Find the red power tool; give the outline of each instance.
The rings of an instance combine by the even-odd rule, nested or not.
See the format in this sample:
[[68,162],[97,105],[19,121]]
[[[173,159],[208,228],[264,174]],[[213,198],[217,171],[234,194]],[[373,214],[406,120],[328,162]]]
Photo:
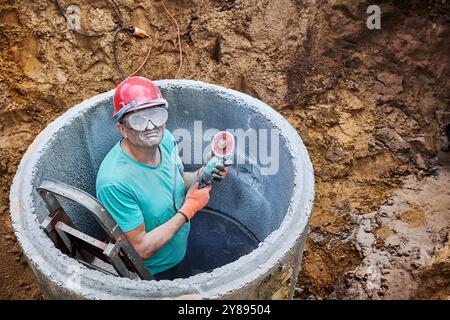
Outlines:
[[212,182],[212,171],[218,163],[224,164],[225,160],[232,158],[235,146],[235,142],[234,137],[230,132],[224,131],[220,131],[214,136],[212,140],[211,147],[213,157],[208,161],[203,170],[202,174],[198,177],[199,183],[199,188],[205,187]]

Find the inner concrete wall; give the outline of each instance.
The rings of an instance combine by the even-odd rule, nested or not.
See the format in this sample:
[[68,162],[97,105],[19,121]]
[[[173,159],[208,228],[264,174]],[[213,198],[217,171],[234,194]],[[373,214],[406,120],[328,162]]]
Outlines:
[[[193,230],[189,239],[190,257],[197,271],[208,271],[235,260],[251,251],[274,230],[278,228],[286,212],[292,192],[293,182],[290,176],[293,166],[284,138],[280,137],[279,150],[268,150],[270,154],[276,153],[280,155],[278,167],[282,169],[273,175],[262,175],[259,166],[260,162],[256,153],[255,164],[247,163],[232,165],[226,179],[214,185],[207,211],[215,211],[216,215],[205,213],[198,215],[192,220]],[[39,186],[43,179],[55,179],[83,190],[95,196],[95,179],[101,162],[112,146],[121,139],[111,115],[112,99],[108,98],[91,108],[76,120],[65,126],[56,135],[43,153],[32,184]],[[213,91],[174,87],[169,87],[162,90],[163,95],[169,100],[170,116],[167,127],[172,132],[179,127],[189,131],[194,141],[194,121],[201,121],[203,131],[213,129],[224,130],[231,129],[252,130],[267,129],[268,135],[274,127],[262,114],[255,112],[248,107],[242,107],[242,101],[232,100],[227,96],[218,95]],[[105,237],[103,232],[91,215],[79,205],[60,199],[78,228],[83,231],[100,239]],[[39,221],[43,220],[47,212],[39,198],[34,198]],[[199,168],[201,163],[186,164],[186,170]],[[245,230],[227,220],[223,215],[234,218]],[[210,141],[202,141],[202,152]],[[191,154],[197,151],[191,143]]]
[[[33,185],[39,185],[43,179],[55,179],[77,187],[95,196],[95,178],[102,160],[115,143],[119,141],[120,137],[115,126],[115,120],[111,117],[112,99],[108,98],[97,104],[69,125],[65,125],[59,133],[55,135],[40,159],[39,168],[34,176]],[[257,235],[258,239],[263,239],[280,225],[289,204],[293,185],[291,175],[293,166],[283,136],[277,152],[280,156],[279,163],[280,170],[274,175],[267,176],[261,175],[258,165],[245,164],[233,165],[227,178],[223,183],[215,185],[208,207],[228,214],[240,221]],[[250,109],[242,107],[242,101],[232,100],[225,96],[218,95],[213,92],[174,87],[175,88],[163,88],[162,92],[169,102],[170,114],[167,128],[172,131],[181,127],[192,133],[194,129],[194,121],[202,121],[203,131],[210,129],[224,130],[229,129],[255,130],[264,129],[274,129],[271,123],[261,115]],[[79,222],[79,226],[82,230],[89,231],[94,223],[83,214],[74,214],[73,219]],[[39,199],[35,197],[35,205],[40,209],[36,212],[41,222],[46,213]],[[186,170],[196,170],[201,164],[186,164]],[[208,145],[209,141],[203,141],[203,150]],[[194,152],[194,144],[192,144],[192,155]]]

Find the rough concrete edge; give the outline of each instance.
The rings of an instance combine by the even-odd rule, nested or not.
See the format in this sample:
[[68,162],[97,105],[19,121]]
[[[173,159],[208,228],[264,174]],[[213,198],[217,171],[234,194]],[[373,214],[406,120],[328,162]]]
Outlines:
[[[302,184],[307,189],[294,188],[293,199],[297,199],[296,203],[291,202],[287,213],[279,229],[271,233],[259,248],[232,263],[216,269],[209,273],[200,274],[189,278],[172,281],[134,281],[105,275],[99,272],[90,270],[73,260],[61,254],[39,228],[35,215],[26,212],[33,212],[30,203],[22,200],[32,195],[31,185],[21,184],[31,177],[35,161],[39,159],[40,152],[49,141],[45,141],[43,137],[50,136],[69,123],[71,119],[87,110],[89,106],[110,98],[114,90],[93,97],[75,106],[52,122],[45,130],[38,135],[23,157],[13,181],[10,194],[11,212],[13,227],[23,250],[34,270],[45,275],[57,285],[65,288],[65,282],[69,276],[67,272],[68,266],[78,264],[89,281],[88,287],[72,293],[76,296],[80,295],[86,298],[187,298],[214,298],[233,290],[237,281],[240,287],[255,280],[262,274],[270,270],[273,265],[283,258],[283,253],[290,249],[309,221],[314,194],[314,177],[312,173],[312,166],[305,147],[297,133],[283,117],[261,101],[239,92],[214,85],[191,80],[163,80],[156,83],[162,86],[175,86],[186,85],[197,89],[206,88],[239,98],[245,104],[255,105],[254,110],[260,112],[279,129],[294,156],[295,170],[294,174],[296,187],[303,181],[311,181],[311,185]],[[300,209],[303,214],[297,223],[291,224],[292,216]],[[111,286],[121,288],[115,296],[110,295]],[[288,233],[291,237],[282,239],[283,233],[290,230],[295,232]],[[27,239],[33,232],[36,239]],[[280,240],[281,246],[275,246],[276,240]],[[53,260],[59,261],[56,269]],[[304,206],[300,208],[302,202],[302,195],[304,199]],[[38,247],[43,244],[47,250]],[[302,168],[303,176],[298,174]],[[19,197],[19,190],[23,191]],[[163,287],[165,292],[160,292]]]

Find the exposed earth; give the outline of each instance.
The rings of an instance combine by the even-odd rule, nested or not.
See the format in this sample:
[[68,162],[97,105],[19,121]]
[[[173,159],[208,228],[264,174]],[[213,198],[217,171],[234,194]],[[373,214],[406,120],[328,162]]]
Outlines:
[[[450,299],[450,162],[449,143],[444,133],[444,126],[450,122],[450,1],[258,0],[169,0],[165,3],[179,23],[184,57],[181,78],[200,80],[243,91],[267,103],[282,114],[297,130],[307,147],[315,170],[316,199],[295,298],[304,299]],[[94,95],[114,88],[122,79],[114,66],[112,46],[114,31],[99,37],[84,37],[69,30],[53,1],[3,0],[0,4],[0,269],[0,299],[24,299],[41,298],[34,276],[20,251],[11,227],[8,196],[13,177],[23,154],[39,132],[70,107]],[[159,1],[117,0],[125,25],[135,25],[148,31],[153,38],[151,58],[139,74],[152,79],[174,78],[178,67],[178,54],[176,28]],[[80,6],[82,31],[100,33],[113,27],[117,19],[110,1],[60,0],[62,7],[74,4]],[[149,42],[120,33],[117,41],[120,66],[128,75],[138,67],[147,53]],[[368,5],[377,4],[381,9],[381,29],[369,30],[366,25]]]

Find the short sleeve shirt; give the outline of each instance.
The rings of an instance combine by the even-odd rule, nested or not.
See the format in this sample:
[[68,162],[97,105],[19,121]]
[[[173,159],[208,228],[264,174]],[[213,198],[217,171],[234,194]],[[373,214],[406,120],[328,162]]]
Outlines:
[[[184,202],[185,196],[184,182],[182,177],[183,165],[178,153],[175,141],[171,133],[166,129],[159,147],[161,152],[161,160],[158,166],[154,167],[143,164],[135,160],[123,151],[120,141],[113,147],[101,163],[96,182],[96,194],[97,198],[117,222],[124,233],[133,230],[144,222],[146,233],[165,223],[173,217]],[[164,271],[174,266],[182,260],[186,251],[187,240],[190,229],[190,223],[185,223],[171,240],[151,257],[143,261],[152,274]]]

